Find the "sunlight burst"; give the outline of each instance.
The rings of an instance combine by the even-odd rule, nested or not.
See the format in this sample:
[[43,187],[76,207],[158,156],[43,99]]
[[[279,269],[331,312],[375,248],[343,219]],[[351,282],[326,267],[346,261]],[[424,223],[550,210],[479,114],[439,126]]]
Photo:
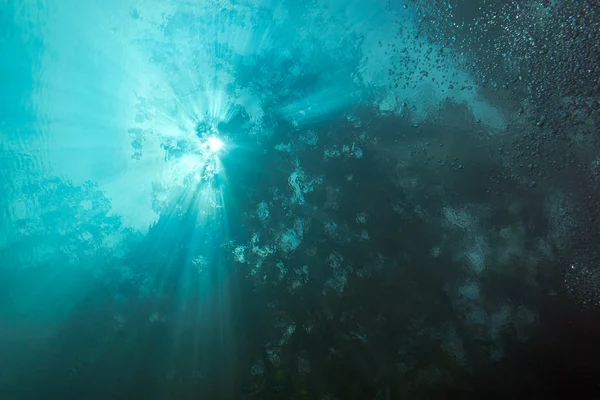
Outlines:
[[209,149],[212,153],[216,153],[218,151],[222,148],[224,144],[223,143],[219,138],[215,137],[210,137],[208,140],[208,145]]

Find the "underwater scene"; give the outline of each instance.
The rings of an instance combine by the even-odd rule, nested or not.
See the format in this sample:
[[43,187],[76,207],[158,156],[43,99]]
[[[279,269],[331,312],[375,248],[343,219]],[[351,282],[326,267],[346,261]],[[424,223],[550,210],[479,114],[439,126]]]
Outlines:
[[600,399],[600,2],[587,0],[0,0],[0,400],[220,399],[361,400],[426,399]]

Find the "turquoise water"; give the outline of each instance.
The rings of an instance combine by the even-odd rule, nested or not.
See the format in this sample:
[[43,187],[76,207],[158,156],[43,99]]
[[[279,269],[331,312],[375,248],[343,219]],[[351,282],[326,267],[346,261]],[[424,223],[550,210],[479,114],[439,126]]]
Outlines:
[[[0,12],[0,399],[107,399],[268,398],[331,399],[476,398],[505,393],[553,395],[553,373],[590,391],[598,390],[585,367],[595,348],[587,341],[600,304],[597,250],[599,169],[598,150],[598,68],[595,24],[600,20],[592,2],[489,2],[404,0],[344,1],[137,1],[74,2],[60,1],[4,1]],[[583,349],[559,363],[561,350],[549,344],[558,337]],[[574,372],[532,369],[525,359]],[[576,318],[579,330],[562,329]]]

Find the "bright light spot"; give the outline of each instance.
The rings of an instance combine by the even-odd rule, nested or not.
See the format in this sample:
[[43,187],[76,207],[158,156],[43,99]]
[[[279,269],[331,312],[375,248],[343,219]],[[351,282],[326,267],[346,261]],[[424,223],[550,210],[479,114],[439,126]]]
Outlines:
[[215,137],[212,137],[208,139],[208,146],[211,152],[215,153],[216,152],[220,150],[223,146],[224,145],[222,141],[219,139]]

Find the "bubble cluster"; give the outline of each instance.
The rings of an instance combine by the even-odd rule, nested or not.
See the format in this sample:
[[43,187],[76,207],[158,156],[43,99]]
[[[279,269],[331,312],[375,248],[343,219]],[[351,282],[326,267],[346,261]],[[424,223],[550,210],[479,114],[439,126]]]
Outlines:
[[596,308],[600,307],[600,267],[584,265],[574,263],[569,265],[565,274],[564,285],[568,296],[584,308]]

